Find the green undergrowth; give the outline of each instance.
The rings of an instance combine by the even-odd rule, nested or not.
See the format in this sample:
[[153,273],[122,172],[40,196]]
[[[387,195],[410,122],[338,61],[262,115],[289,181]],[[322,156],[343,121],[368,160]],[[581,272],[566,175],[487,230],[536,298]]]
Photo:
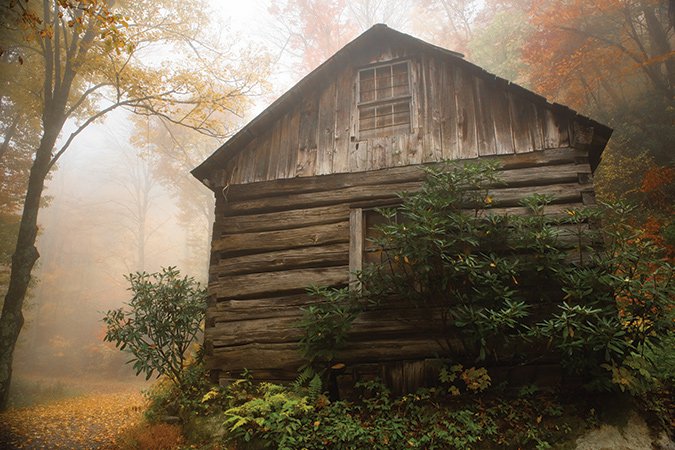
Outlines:
[[181,393],[169,384],[160,384],[149,393],[150,403],[146,418],[151,422],[161,422],[168,415],[178,414],[188,448],[259,449],[478,449],[517,449],[574,448],[574,442],[583,432],[604,422],[614,422],[627,415],[625,411],[643,408],[641,413],[664,419],[667,415],[667,392],[641,399],[625,394],[590,394],[582,389],[562,390],[529,385],[515,387],[504,383],[493,385],[487,369],[450,366],[441,371],[438,386],[395,397],[380,380],[363,381],[356,384],[351,401],[329,399],[321,384],[292,385],[285,386],[269,383],[254,383],[250,378],[239,380],[224,388],[210,385],[201,366],[195,365],[191,370],[193,389]]
[[554,444],[567,441],[580,426],[567,419],[581,414],[577,406],[561,403],[555,395],[547,393],[532,397],[486,394],[475,396],[451,396],[441,388],[426,389],[394,398],[379,380],[356,384],[361,396],[356,402],[339,401],[331,402],[323,395],[315,396],[276,385],[265,383],[247,388],[253,396],[250,400],[235,405],[224,412],[227,440],[236,443],[237,448],[317,449],[324,448],[360,449],[364,448],[383,449],[549,448]]

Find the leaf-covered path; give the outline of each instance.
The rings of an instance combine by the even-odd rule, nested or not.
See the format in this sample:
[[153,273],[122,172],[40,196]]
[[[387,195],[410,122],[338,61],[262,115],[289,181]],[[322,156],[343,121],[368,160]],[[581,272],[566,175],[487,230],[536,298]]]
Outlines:
[[142,394],[137,389],[128,391],[99,394],[95,393],[47,404],[8,410],[0,415],[0,449],[115,449],[115,442],[123,432],[141,420],[144,401]]

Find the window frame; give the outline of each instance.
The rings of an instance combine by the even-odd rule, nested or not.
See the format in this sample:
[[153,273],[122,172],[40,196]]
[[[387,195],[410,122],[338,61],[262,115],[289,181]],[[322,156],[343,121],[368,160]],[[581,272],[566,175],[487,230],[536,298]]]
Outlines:
[[401,206],[401,199],[388,199],[390,200],[371,201],[350,205],[349,226],[349,284],[350,290],[361,291],[361,286],[355,273],[362,270],[366,262],[366,258],[368,227],[367,214],[379,208],[397,208]]
[[[356,106],[357,112],[356,123],[357,135],[359,139],[379,136],[383,133],[392,134],[411,132],[413,125],[413,93],[412,68],[411,60],[407,58],[402,58],[369,65],[361,68],[357,70],[356,83]],[[405,64],[407,77],[407,93],[400,95],[379,99],[364,101],[361,100],[361,84],[362,72],[373,70],[374,79],[378,68],[389,67],[392,69],[391,76],[392,82],[394,78],[393,67],[400,64]],[[370,128],[365,130],[361,129],[361,120],[362,110],[366,108],[391,105],[392,109],[396,104],[406,103],[408,108],[408,119],[407,123],[393,124],[382,127],[378,127]],[[377,114],[376,112],[373,119],[377,120]],[[394,87],[392,83],[392,90]]]

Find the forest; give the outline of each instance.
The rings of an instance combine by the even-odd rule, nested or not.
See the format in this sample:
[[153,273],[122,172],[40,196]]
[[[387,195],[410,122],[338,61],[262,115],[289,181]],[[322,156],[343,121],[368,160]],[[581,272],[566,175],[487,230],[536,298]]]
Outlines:
[[[673,219],[675,116],[675,2],[663,0],[259,0],[244,3],[213,0],[10,0],[0,3],[0,327],[0,447],[9,448],[599,448],[592,435],[570,447],[583,433],[618,421],[650,442],[617,440],[603,446],[633,448],[672,445],[674,357],[673,353],[675,224]],[[304,366],[291,386],[257,382],[246,376],[224,388],[213,384],[201,360],[215,201],[213,192],[189,173],[265,108],[357,36],[379,23],[462,55],[469,62],[614,129],[593,179],[598,209],[565,210],[553,225],[542,218],[550,200],[544,195],[522,201],[534,218],[465,222],[460,211],[467,204],[489,207],[497,171],[488,165],[428,172],[421,194],[401,195],[401,211],[382,210],[387,219],[373,243],[404,269],[358,273],[364,292],[307,286],[320,303],[306,309],[297,325]],[[440,289],[428,274],[431,267],[456,286],[471,280],[471,291],[452,291],[455,298],[487,299],[485,309],[447,308],[475,347],[476,360],[442,361],[437,386],[399,395],[379,379],[358,381],[350,399],[337,399],[331,388],[333,371],[343,369],[337,356],[364,304],[374,304],[391,295],[420,300]],[[506,386],[480,362],[503,350],[495,343],[507,340],[523,345],[545,341],[577,377],[572,392],[537,384]],[[526,321],[529,305],[521,300],[518,280],[547,274],[542,283],[560,284],[563,312],[534,324]],[[519,265],[502,256],[484,259],[488,234],[520,231],[512,252],[542,252],[539,265]],[[591,258],[593,266],[568,266],[569,249],[551,240],[554,224],[576,229],[595,222],[606,224],[592,236],[578,237],[579,259]],[[432,221],[459,240],[447,241],[425,234]],[[452,269],[431,260],[436,251],[453,257]],[[502,296],[509,309],[490,308],[493,296]],[[474,198],[454,188],[469,185],[482,194]]]

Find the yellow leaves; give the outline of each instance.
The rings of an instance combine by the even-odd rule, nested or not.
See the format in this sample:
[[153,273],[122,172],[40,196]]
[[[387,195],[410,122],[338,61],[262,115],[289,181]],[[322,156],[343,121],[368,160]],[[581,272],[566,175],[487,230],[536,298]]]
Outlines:
[[96,394],[73,398],[49,404],[10,410],[0,414],[0,423],[6,424],[11,431],[11,437],[2,437],[12,441],[7,443],[16,448],[113,448],[119,436],[129,428],[141,422],[144,403],[141,393],[137,391],[127,391],[103,394]]
[[201,400],[201,403],[204,403],[219,396],[219,391],[215,389],[212,389],[204,395]]
[[53,26],[49,25],[40,30],[38,34],[41,38],[46,38],[50,39],[54,37],[54,33]]

